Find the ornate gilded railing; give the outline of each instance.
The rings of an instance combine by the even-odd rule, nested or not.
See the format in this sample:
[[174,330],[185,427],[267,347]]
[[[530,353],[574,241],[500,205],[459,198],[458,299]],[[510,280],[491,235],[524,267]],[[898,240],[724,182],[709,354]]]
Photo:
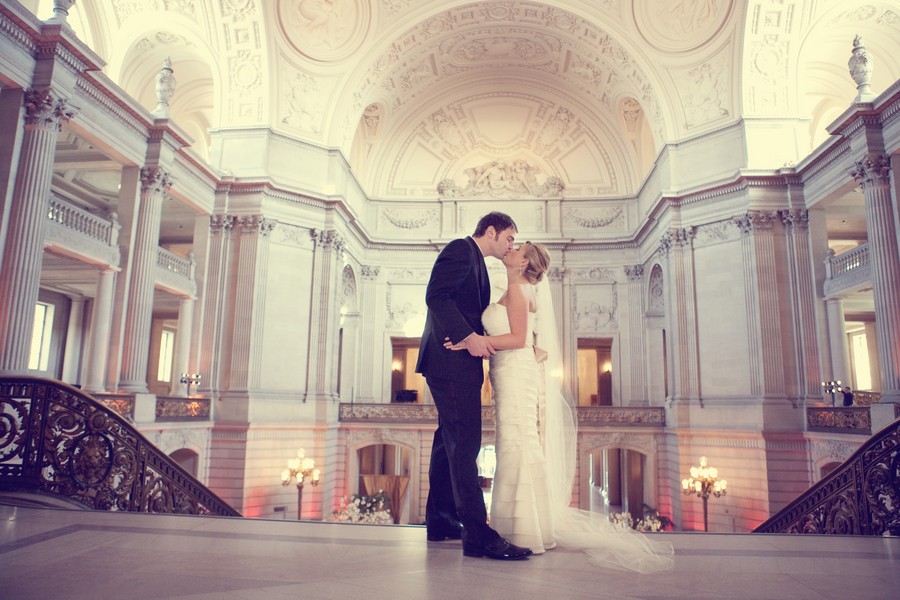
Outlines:
[[[389,423],[437,423],[437,408],[430,404],[406,403],[342,403],[339,408],[339,421],[344,422],[364,423],[368,422]],[[665,409],[661,407],[586,406],[576,408],[579,427],[665,427]],[[493,427],[495,415],[493,406],[482,406],[482,425]]]
[[238,512],[204,486],[146,439],[120,415],[79,390],[58,381],[33,377],[0,377],[0,490],[23,492],[63,497],[89,509],[136,512],[241,516]]
[[851,433],[867,435],[871,434],[871,421],[870,410],[868,406],[859,407],[807,407],[807,429],[811,431],[845,433]]
[[839,534],[854,535],[900,535],[900,420],[897,420],[870,438],[843,464],[753,531],[757,533]]

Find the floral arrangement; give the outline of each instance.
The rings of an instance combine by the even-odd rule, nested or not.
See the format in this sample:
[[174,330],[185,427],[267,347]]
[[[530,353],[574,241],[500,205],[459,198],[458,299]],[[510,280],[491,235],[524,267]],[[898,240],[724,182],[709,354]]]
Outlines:
[[609,517],[611,522],[616,526],[626,529],[631,528],[641,532],[655,532],[664,531],[667,527],[674,526],[671,520],[661,515],[657,509],[644,505],[644,516],[640,519],[635,521],[629,512],[613,513]]
[[394,522],[390,514],[390,510],[385,507],[389,500],[382,489],[376,494],[371,496],[353,495],[350,500],[342,499],[340,508],[332,514],[332,520],[341,522],[375,524],[390,524]]

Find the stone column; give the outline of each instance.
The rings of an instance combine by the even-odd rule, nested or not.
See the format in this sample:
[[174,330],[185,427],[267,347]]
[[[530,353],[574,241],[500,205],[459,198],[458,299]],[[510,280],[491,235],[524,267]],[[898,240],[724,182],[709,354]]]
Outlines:
[[99,275],[96,295],[93,304],[90,336],[86,352],[87,356],[83,389],[88,392],[101,392],[106,391],[104,376],[108,359],[113,303],[115,271],[108,269],[101,269]]
[[673,386],[670,393],[674,402],[700,398],[696,305],[696,297],[692,241],[694,234],[693,228],[672,228],[664,235],[660,243],[660,250],[667,259],[669,273],[668,280],[669,300],[666,305],[671,307],[669,318],[671,334]]
[[[193,316],[195,300],[192,296],[180,299],[178,319],[178,326],[175,343],[174,358],[174,377],[180,380],[182,373],[190,373],[190,363],[191,335],[193,328]],[[172,396],[186,396],[187,392],[186,386],[174,380],[169,391]]]
[[74,385],[79,384],[79,365],[81,361],[82,338],[84,306],[85,302],[83,297],[71,299],[63,362],[62,381]]
[[644,335],[642,326],[644,306],[643,298],[644,282],[644,267],[641,263],[624,267],[625,272],[628,279],[627,291],[628,321],[626,342],[629,350],[630,392],[627,397],[629,405],[648,405],[647,380],[644,373]]
[[751,211],[734,219],[742,233],[742,246],[745,282],[749,347],[751,356],[749,362],[751,395],[784,396],[786,389],[779,300],[777,282],[779,281],[773,227],[778,213],[763,211]]
[[787,247],[791,285],[791,294],[795,317],[794,324],[797,340],[799,387],[801,396],[818,400],[821,396],[820,354],[817,336],[815,282],[808,230],[809,220],[808,213],[804,208],[780,212],[787,231]]
[[263,325],[265,321],[265,305],[269,244],[269,235],[276,224],[258,214],[237,217],[238,247],[237,277],[234,288],[234,320],[229,388],[232,391],[256,391],[260,385],[260,367]]
[[[829,345],[831,356],[831,372],[823,374],[823,380],[839,380],[849,385],[851,373],[850,368],[849,348],[846,331],[843,303],[842,298],[829,298],[825,300],[829,338]],[[820,380],[819,385],[819,398],[823,394]]]
[[120,387],[123,391],[142,393],[147,393],[147,368],[154,293],[155,271],[157,267],[161,210],[164,194],[172,183],[168,173],[155,166],[141,168],[141,196],[134,245],[134,259],[132,263],[124,331]]
[[370,403],[375,401],[375,383],[381,381],[380,377],[375,377],[376,369],[380,369],[384,359],[384,352],[376,348],[374,352],[367,344],[376,344],[380,336],[375,332],[381,330],[377,325],[383,309],[379,310],[383,303],[378,303],[380,283],[379,282],[380,266],[361,265],[361,272],[362,284],[360,288],[360,298],[359,303],[362,313],[360,338],[365,342],[358,347],[359,354],[357,361],[358,368],[352,384],[351,399],[356,402]]
[[26,90],[24,95],[25,123],[21,149],[10,211],[2,266],[0,270],[0,289],[5,297],[5,308],[0,313],[0,373],[23,373],[27,371],[35,309],[39,291],[44,235],[46,225],[56,142],[63,123],[74,116],[74,111],[68,107],[66,99],[56,96],[51,88]]
[[223,368],[223,356],[231,356],[223,352],[225,332],[224,321],[230,309],[230,304],[225,290],[229,289],[231,276],[230,260],[232,236],[232,231],[235,225],[235,216],[218,214],[209,216],[209,236],[207,262],[203,295],[200,334],[199,371],[202,377],[198,392],[205,395],[216,395],[223,387],[222,378],[227,375],[228,368]]
[[337,266],[343,251],[343,241],[335,230],[310,230],[316,246],[313,259],[312,288],[311,293],[307,395],[305,400],[334,400],[336,396],[334,388],[334,362],[336,350],[337,328],[337,309],[336,305],[337,281]]
[[895,208],[891,196],[890,174],[891,162],[890,156],[883,154],[873,154],[857,162],[851,174],[863,190],[866,208],[867,229],[872,269],[873,289],[882,386],[881,402],[900,403],[900,251],[895,224]]

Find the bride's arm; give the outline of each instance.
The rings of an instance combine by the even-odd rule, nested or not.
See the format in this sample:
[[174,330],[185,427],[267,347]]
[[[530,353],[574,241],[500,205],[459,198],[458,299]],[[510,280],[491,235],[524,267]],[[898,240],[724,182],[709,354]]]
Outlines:
[[506,295],[505,304],[510,326],[510,333],[496,336],[488,336],[488,340],[496,350],[505,350],[522,348],[526,346],[527,321],[530,304],[529,299],[526,295],[524,286],[520,284],[511,284]]

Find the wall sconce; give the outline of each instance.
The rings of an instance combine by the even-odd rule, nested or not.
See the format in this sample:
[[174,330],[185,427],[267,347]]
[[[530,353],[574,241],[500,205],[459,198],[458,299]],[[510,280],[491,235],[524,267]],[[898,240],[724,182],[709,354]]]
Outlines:
[[198,386],[201,380],[201,374],[197,373],[193,374],[181,373],[180,383],[187,385],[187,391],[186,395],[189,396],[191,395],[191,386]]
[[281,477],[283,486],[288,486],[295,479],[298,492],[298,515],[297,519],[301,521],[302,513],[302,494],[305,481],[309,481],[313,487],[318,485],[321,473],[320,469],[316,468],[314,459],[305,456],[305,450],[301,448],[298,452],[297,458],[289,459],[288,464],[288,468],[282,471]]
[[700,467],[690,467],[690,477],[682,480],[683,493],[687,495],[696,494],[702,498],[703,506],[704,531],[708,531],[708,499],[710,495],[717,497],[725,495],[727,482],[724,480],[717,480],[717,469],[709,466],[706,456],[700,456]]

